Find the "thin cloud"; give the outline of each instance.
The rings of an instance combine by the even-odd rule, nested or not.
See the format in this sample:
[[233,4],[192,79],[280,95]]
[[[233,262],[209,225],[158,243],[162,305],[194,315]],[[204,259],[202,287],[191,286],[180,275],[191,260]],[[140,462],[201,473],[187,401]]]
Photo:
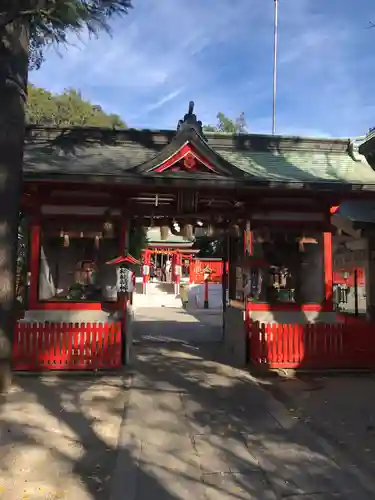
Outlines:
[[133,116],[132,119],[136,120],[139,116],[144,116],[151,112],[155,111],[164,106],[171,101],[175,99],[183,92],[184,88],[185,87],[180,87],[180,88],[170,92],[150,105],[143,107],[138,115]]
[[[67,87],[79,88],[84,96],[111,112],[119,113],[132,127],[173,128],[186,109],[188,100],[196,101],[196,112],[204,122],[215,123],[218,110],[234,117],[244,110],[251,132],[269,132],[271,127],[272,98],[273,0],[161,0],[136,0],[135,7],[127,17],[113,24],[113,37],[102,34],[98,40],[72,39],[72,46],[61,50],[61,58],[53,50],[47,53],[47,61],[40,71],[31,73],[31,82],[58,92]],[[279,57],[277,107],[277,133],[315,131],[324,136],[359,136],[371,126],[374,113],[371,84],[373,80],[375,31],[366,29],[373,6],[370,0],[327,1],[323,0],[287,0],[280,3]]]

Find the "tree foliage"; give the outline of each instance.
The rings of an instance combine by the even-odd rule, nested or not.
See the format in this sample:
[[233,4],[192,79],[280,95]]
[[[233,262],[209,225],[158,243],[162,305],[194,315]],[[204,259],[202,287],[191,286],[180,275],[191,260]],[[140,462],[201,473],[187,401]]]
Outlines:
[[132,227],[129,233],[129,246],[128,250],[131,255],[136,259],[140,259],[142,250],[147,247],[147,233],[146,228],[142,227]]
[[235,119],[233,120],[226,116],[222,111],[217,114],[217,125],[205,125],[202,129],[206,132],[221,132],[225,133],[236,134],[247,133],[247,126],[245,116],[243,112]]
[[132,6],[130,0],[1,0],[0,11],[0,33],[4,27],[16,21],[20,21],[29,27],[30,40],[29,49],[29,60],[31,68],[39,68],[43,60],[43,53],[46,46],[53,43],[68,43],[68,33],[82,34],[85,30],[91,35],[96,35],[103,30],[110,32],[109,21],[114,15],[125,15]]
[[197,236],[193,246],[194,249],[199,249],[198,258],[206,258],[210,257],[215,258],[223,258],[223,244],[222,240],[214,237],[206,236]]
[[117,114],[106,114],[100,106],[92,104],[83,98],[80,92],[73,89],[65,90],[63,93],[54,95],[50,92],[44,89],[29,85],[28,88],[28,100],[26,110],[26,119],[27,123],[40,125],[55,126],[96,126],[100,127],[125,128],[125,124]]

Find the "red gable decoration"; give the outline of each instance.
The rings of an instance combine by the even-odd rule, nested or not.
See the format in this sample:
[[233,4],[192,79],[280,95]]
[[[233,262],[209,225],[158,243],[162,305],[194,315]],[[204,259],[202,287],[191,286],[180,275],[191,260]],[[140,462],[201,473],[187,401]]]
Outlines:
[[179,172],[183,171],[190,172],[210,172],[215,174],[219,174],[206,160],[195,151],[189,143],[187,143],[180,148],[177,152],[160,165],[154,169],[154,172],[159,173],[165,172],[166,170],[170,170],[172,172]]

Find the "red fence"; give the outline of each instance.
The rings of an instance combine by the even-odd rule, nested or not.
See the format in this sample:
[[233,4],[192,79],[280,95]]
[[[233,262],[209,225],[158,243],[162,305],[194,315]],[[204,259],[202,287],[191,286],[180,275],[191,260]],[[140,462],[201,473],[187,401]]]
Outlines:
[[204,276],[202,272],[205,267],[208,267],[214,271],[210,278],[210,282],[221,283],[222,279],[223,267],[223,261],[219,260],[203,260],[197,259],[192,261],[191,260],[189,271],[190,279],[190,283],[195,284],[200,284],[204,282]]
[[73,370],[115,369],[121,367],[121,333],[122,323],[83,323],[79,324],[63,323],[18,323],[16,328],[13,346],[13,369],[20,371]]
[[368,369],[375,368],[375,325],[363,322],[359,328],[359,323],[340,323],[328,324],[320,323],[303,325],[299,324],[278,324],[251,322],[249,326],[250,339],[249,344],[249,357],[252,363],[272,368],[343,369]]

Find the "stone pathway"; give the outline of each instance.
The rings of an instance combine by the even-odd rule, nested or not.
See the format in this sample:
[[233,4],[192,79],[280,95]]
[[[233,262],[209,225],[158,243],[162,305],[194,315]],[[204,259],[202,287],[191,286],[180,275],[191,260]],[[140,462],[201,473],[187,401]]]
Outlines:
[[[135,349],[136,360],[134,365],[128,406],[124,415],[116,473],[112,477],[112,499],[143,500],[149,498],[157,500],[173,500],[190,498],[206,500],[253,499],[327,500],[335,498],[346,499],[360,498],[364,500],[374,497],[375,483],[372,478],[354,467],[346,455],[313,431],[259,386],[249,374],[213,360],[213,345],[186,342],[186,327],[179,326],[179,331],[184,332],[178,342],[174,323],[170,320],[163,324],[163,338],[174,340],[161,343],[148,342],[147,332]],[[195,333],[191,332],[191,338],[196,338],[201,330],[185,316],[186,322]],[[142,331],[147,325],[144,312],[139,319]]]
[[187,311],[181,308],[146,307],[137,308],[135,313],[136,321],[134,325],[134,338],[136,341],[151,342],[170,342],[172,341],[193,344],[212,343],[220,341],[222,336],[222,316],[220,312],[216,311],[202,311],[198,310],[193,312]]

